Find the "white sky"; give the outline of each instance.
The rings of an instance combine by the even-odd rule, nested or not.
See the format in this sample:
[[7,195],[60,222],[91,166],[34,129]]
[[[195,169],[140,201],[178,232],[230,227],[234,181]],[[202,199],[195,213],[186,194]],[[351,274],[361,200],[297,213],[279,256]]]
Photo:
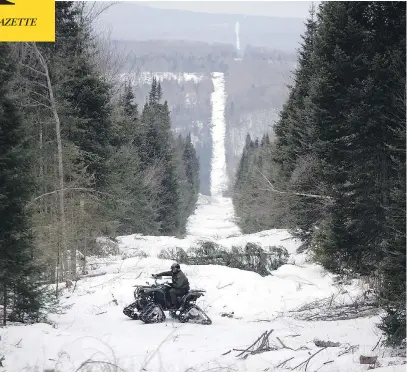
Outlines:
[[[308,11],[313,1],[227,1],[219,1],[213,0],[211,1],[141,1],[139,2],[152,7],[164,9],[176,9],[210,13],[225,13],[234,14],[259,15],[277,17],[291,17],[305,19],[308,15]],[[320,1],[314,1],[315,5],[319,5]]]

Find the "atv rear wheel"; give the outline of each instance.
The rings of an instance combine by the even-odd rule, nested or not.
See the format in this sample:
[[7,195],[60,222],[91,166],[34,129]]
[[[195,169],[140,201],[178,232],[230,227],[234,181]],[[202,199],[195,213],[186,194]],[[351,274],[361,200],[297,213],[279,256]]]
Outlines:
[[203,310],[196,305],[191,305],[186,309],[184,310],[180,313],[179,318],[180,322],[184,323],[188,322],[197,324],[208,325],[212,324],[211,320]]
[[164,313],[160,305],[156,304],[151,304],[144,309],[140,315],[140,319],[145,323],[149,324],[153,323],[157,323],[164,322],[166,318]]

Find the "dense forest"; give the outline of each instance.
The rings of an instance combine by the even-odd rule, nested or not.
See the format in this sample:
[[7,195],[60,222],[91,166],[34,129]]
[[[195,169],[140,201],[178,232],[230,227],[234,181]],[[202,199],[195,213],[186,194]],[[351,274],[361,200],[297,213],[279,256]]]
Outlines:
[[243,231],[251,232],[269,228],[289,227],[303,242],[303,250],[308,249],[325,268],[337,274],[366,277],[372,284],[377,304],[386,310],[380,326],[388,335],[388,342],[396,344],[405,338],[406,302],[406,207],[406,157],[405,66],[406,44],[406,8],[403,2],[322,2],[316,15],[314,8],[307,22],[293,83],[286,102],[275,127],[275,141],[266,134],[259,141],[248,136],[238,168],[234,190],[234,205]]
[[200,178],[200,192],[206,195],[210,195],[210,175],[212,147],[211,128],[210,129],[211,115],[211,109],[210,94],[212,93],[213,87],[210,75],[200,77],[199,81],[187,80],[184,78],[182,73],[170,75],[162,72],[150,73],[144,71],[139,74],[122,74],[123,81],[129,80],[133,82],[133,86],[135,93],[137,102],[142,105],[151,88],[151,82],[154,76],[160,81],[163,93],[163,100],[168,100],[168,108],[170,112],[171,124],[171,128],[174,133],[184,136],[190,135],[199,160]]
[[185,232],[187,218],[195,209],[199,186],[199,162],[189,135],[176,137],[172,134],[168,103],[162,99],[162,86],[154,79],[147,98],[141,110],[136,104],[133,90],[128,83],[118,84],[114,75],[115,67],[100,61],[108,61],[105,50],[93,31],[93,16],[83,3],[56,2],[56,43],[0,43],[0,292],[0,298],[4,324],[9,320],[39,319],[40,309],[50,297],[43,284],[56,283],[56,290],[61,280],[75,280],[80,268],[76,266],[90,255],[101,253],[100,236],[114,238],[119,235],[138,233],[182,236]]

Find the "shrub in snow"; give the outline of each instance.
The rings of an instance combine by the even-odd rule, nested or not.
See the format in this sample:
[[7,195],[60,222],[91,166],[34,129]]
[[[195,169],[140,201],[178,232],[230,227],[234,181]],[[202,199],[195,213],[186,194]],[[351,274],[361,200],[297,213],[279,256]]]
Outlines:
[[205,241],[198,243],[198,247],[188,250],[188,256],[184,259],[184,263],[203,265],[213,264],[226,266],[255,272],[263,276],[269,275],[274,270],[288,262],[289,255],[287,250],[283,247],[279,246],[268,247],[264,248],[257,244],[249,242],[243,247],[234,246],[230,251],[225,251],[222,247],[211,241]]
[[159,254],[157,258],[175,261],[180,263],[184,263],[186,264],[188,260],[188,255],[184,249],[178,247],[172,248],[162,249]]
[[108,238],[104,237],[102,238],[98,238],[92,248],[91,246],[89,250],[89,255],[101,256],[104,257],[112,255],[118,255],[120,252],[118,243]]
[[392,308],[388,307],[386,310],[386,315],[382,317],[382,322],[379,326],[380,329],[385,332],[387,336],[386,343],[391,346],[395,346],[400,345],[404,342],[405,344],[406,334],[405,332],[406,328],[406,308],[401,303],[399,306]]
[[267,261],[269,266],[269,270],[276,270],[281,266],[287,263],[289,258],[289,254],[286,248],[285,248],[281,246],[273,246],[267,248],[267,253],[269,254],[267,258]]
[[339,253],[335,246],[334,237],[332,231],[332,221],[329,217],[326,220],[322,221],[319,227],[313,235],[310,245],[311,250],[314,261],[320,264],[327,270],[335,274],[343,273],[343,269],[340,264],[341,258]]
[[59,313],[63,308],[60,304],[53,288],[50,286],[45,285],[36,287],[34,291],[33,291],[35,283],[29,283],[28,285],[20,287],[17,285],[15,289],[16,295],[13,305],[8,313],[7,320],[13,322],[17,322],[30,324],[40,322],[47,322],[47,315],[50,313]]
[[128,250],[122,254],[122,260],[135,257],[139,257],[144,258],[148,257],[148,256],[144,251],[139,248],[133,248],[132,250]]
[[193,253],[197,256],[203,257],[204,256],[213,256],[218,255],[224,253],[220,246],[214,242],[212,241],[200,241],[199,243],[198,241],[198,245],[195,249],[194,247]]
[[263,276],[269,275],[273,271],[277,269],[288,262],[289,255],[287,250],[283,247],[279,246],[275,246],[263,248],[257,244],[248,242],[244,248],[237,247],[233,247],[229,257],[230,262],[228,266],[255,272]]
[[225,262],[225,258],[229,254],[224,250],[219,245],[212,241],[199,241],[196,247],[188,250],[188,261],[190,264],[205,265],[211,265],[209,264],[217,265],[221,265],[228,266]]

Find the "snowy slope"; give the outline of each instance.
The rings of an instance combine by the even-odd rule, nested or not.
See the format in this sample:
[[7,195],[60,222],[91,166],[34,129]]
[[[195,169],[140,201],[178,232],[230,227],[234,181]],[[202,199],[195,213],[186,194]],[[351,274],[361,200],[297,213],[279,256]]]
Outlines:
[[233,236],[241,236],[241,231],[234,221],[235,218],[234,213],[232,200],[229,198],[219,196],[215,197],[208,197],[200,194],[196,211],[188,220],[187,229],[188,235],[199,237],[203,239],[216,240]]
[[217,197],[222,196],[222,193],[226,190],[227,186],[226,160],[225,145],[226,128],[225,121],[225,110],[226,98],[224,74],[222,73],[212,73],[212,80],[214,89],[211,96],[212,108],[212,124],[211,128],[212,138],[212,145],[213,149],[211,167],[211,197]]
[[[63,303],[70,307],[63,315],[49,315],[55,325],[41,324],[26,326],[10,326],[1,330],[0,348],[6,356],[3,371],[19,371],[27,367],[41,371],[45,368],[51,368],[57,371],[76,371],[85,360],[114,362],[126,371],[187,371],[202,371],[211,369],[228,371],[285,371],[274,367],[287,359],[292,358],[285,366],[294,367],[322,348],[314,345],[314,339],[338,342],[342,345],[323,350],[309,362],[308,371],[359,371],[367,371],[367,366],[359,364],[359,355],[379,355],[379,361],[384,367],[391,363],[402,363],[402,358],[390,357],[389,351],[379,346],[371,353],[381,334],[375,326],[378,321],[378,315],[350,320],[309,322],[295,319],[290,311],[315,300],[335,297],[335,301],[352,302],[363,290],[354,282],[343,286],[335,285],[332,276],[326,273],[317,265],[305,263],[303,255],[292,256],[300,265],[283,265],[272,276],[262,277],[254,273],[218,266],[195,266],[183,267],[193,288],[204,288],[208,291],[200,303],[214,322],[209,326],[182,324],[169,319],[163,324],[146,325],[139,321],[133,321],[122,315],[122,307],[132,301],[132,285],[144,283],[149,280],[151,273],[168,269],[170,262],[151,257],[143,258],[135,257],[123,260],[119,256],[110,258],[109,262],[99,260],[100,267],[94,271],[107,272],[103,276],[81,279],[74,289],[65,290]],[[236,351],[221,355],[233,349],[245,349],[264,332],[273,329],[269,342],[279,349],[249,356],[245,361],[236,357]],[[387,367],[382,372],[405,371],[405,367]],[[339,356],[351,345],[356,345],[355,351]],[[222,312],[234,312],[234,318],[221,317]],[[277,337],[289,348],[302,350],[295,351],[282,347]],[[100,364],[92,364],[95,370],[104,370]]]
[[212,110],[211,133],[213,151],[211,161],[211,197],[207,197],[200,195],[197,208],[194,215],[189,218],[187,229],[188,235],[209,239],[218,239],[241,235],[240,229],[235,223],[235,218],[232,200],[223,196],[228,187],[228,181],[226,163],[225,140],[226,132],[225,113],[226,95],[224,74],[219,72],[211,73],[213,86],[213,92],[211,96]]

